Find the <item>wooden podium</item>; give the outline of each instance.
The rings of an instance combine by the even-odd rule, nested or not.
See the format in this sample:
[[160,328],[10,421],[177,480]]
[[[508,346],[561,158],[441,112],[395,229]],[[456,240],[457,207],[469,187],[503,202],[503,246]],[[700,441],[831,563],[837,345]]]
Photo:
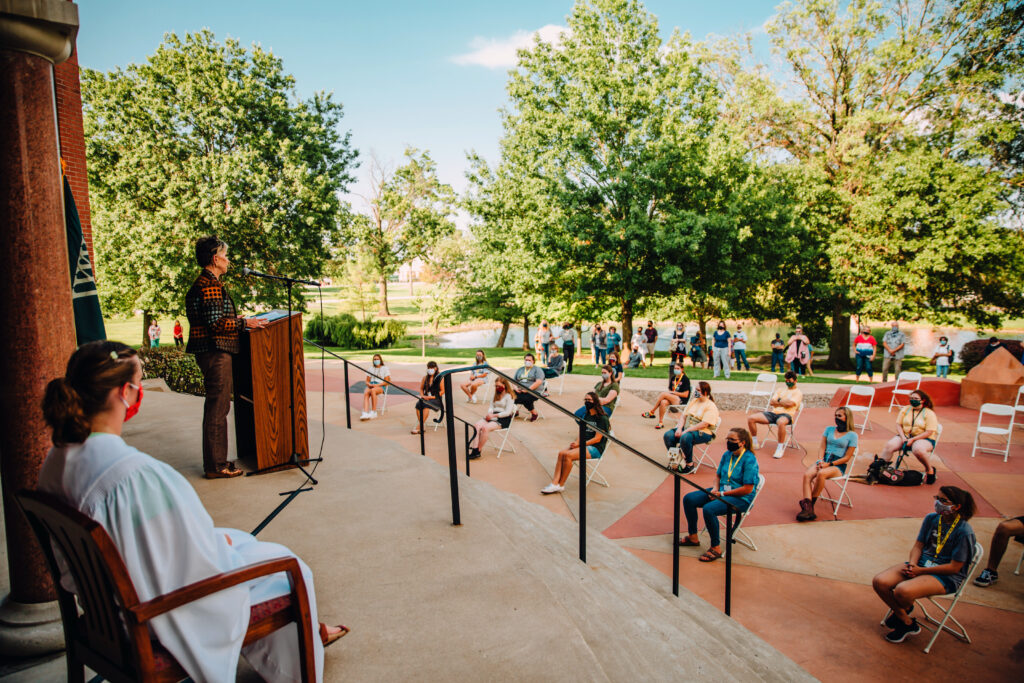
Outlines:
[[[252,317],[269,321],[265,328],[247,328],[241,335],[240,351],[233,362],[234,414],[238,458],[250,460],[255,457],[257,470],[290,467],[289,462],[294,452],[302,459],[309,456],[301,313],[293,313],[289,322],[287,311],[275,310]],[[288,362],[288,343],[293,345],[294,363],[290,380]],[[290,399],[295,403],[294,444],[292,434]]]

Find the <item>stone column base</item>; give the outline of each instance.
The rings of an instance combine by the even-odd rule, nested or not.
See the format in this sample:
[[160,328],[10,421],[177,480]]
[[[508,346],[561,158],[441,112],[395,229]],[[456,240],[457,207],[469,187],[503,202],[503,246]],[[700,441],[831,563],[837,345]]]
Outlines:
[[0,605],[0,656],[32,657],[63,650],[65,646],[63,628],[58,601],[32,604],[15,603],[7,594]]

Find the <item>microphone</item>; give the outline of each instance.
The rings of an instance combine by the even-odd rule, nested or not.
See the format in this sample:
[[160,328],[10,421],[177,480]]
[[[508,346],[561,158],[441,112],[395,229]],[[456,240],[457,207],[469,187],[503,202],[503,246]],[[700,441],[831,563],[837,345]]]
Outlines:
[[243,267],[241,270],[243,276],[253,276],[267,279],[291,282],[296,283],[319,287],[320,283],[315,281],[272,275],[253,270],[247,267]]

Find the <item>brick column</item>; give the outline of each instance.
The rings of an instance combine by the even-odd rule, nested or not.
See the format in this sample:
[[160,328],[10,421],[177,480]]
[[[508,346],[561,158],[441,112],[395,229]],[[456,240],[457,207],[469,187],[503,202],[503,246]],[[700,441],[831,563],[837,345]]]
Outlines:
[[23,488],[34,488],[50,440],[39,408],[47,380],[61,375],[75,343],[55,117],[53,65],[68,58],[72,52],[78,24],[77,5],[61,0],[0,0],[0,178],[5,179],[0,185],[0,318],[6,327],[0,338],[0,469],[11,593],[0,606],[0,654],[30,656],[63,648],[63,635],[53,590],[40,549],[12,494]]

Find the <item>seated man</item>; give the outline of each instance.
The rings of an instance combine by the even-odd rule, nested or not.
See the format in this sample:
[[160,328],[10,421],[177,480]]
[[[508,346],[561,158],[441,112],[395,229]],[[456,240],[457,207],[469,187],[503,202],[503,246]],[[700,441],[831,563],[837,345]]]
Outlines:
[[[135,350],[119,342],[99,341],[82,344],[69,359],[65,376],[51,381],[45,391],[43,415],[52,432],[53,445],[39,474],[38,489],[59,497],[101,525],[111,537],[143,602],[166,594],[197,581],[264,560],[294,556],[285,546],[256,540],[252,535],[235,529],[216,528],[193,488],[177,470],[126,444],[122,437],[123,424],[137,413],[142,401],[142,367]],[[154,618],[150,623],[153,634],[195,681],[234,681],[239,651],[266,681],[299,681],[301,669],[296,630],[291,627],[280,629],[242,648],[252,605],[288,594],[291,588],[285,574],[277,574],[224,590]],[[308,596],[314,639],[315,681],[323,680],[323,647],[349,632],[344,626],[330,628],[318,621],[313,577],[309,567],[299,560]],[[61,582],[73,591],[69,574]]]
[[770,400],[768,411],[748,416],[747,420],[748,428],[752,436],[753,449],[758,449],[757,424],[775,424],[778,431],[778,445],[773,455],[776,459],[782,458],[785,450],[787,427],[792,425],[802,400],[802,392],[796,388],[797,380],[797,374],[791,370],[785,373],[786,388],[777,390]]
[[634,343],[626,366],[627,369],[635,369],[640,367],[643,363],[643,357],[638,344]]
[[[541,490],[544,495],[564,491],[566,482],[572,470],[572,463],[578,460],[580,455],[580,444],[574,440],[568,447],[559,452],[557,461],[551,483]],[[597,395],[593,392],[587,394],[584,407],[585,411],[584,422],[606,432],[610,432],[610,421],[601,408]],[[607,445],[607,440],[604,435],[592,429],[587,429],[584,433],[587,459],[596,459],[601,458]]]
[[1010,537],[1019,542],[1024,542],[1024,516],[1013,518],[1001,521],[995,531],[992,539],[986,567],[974,581],[975,586],[987,587],[998,581],[998,573],[997,569],[1006,551]]

